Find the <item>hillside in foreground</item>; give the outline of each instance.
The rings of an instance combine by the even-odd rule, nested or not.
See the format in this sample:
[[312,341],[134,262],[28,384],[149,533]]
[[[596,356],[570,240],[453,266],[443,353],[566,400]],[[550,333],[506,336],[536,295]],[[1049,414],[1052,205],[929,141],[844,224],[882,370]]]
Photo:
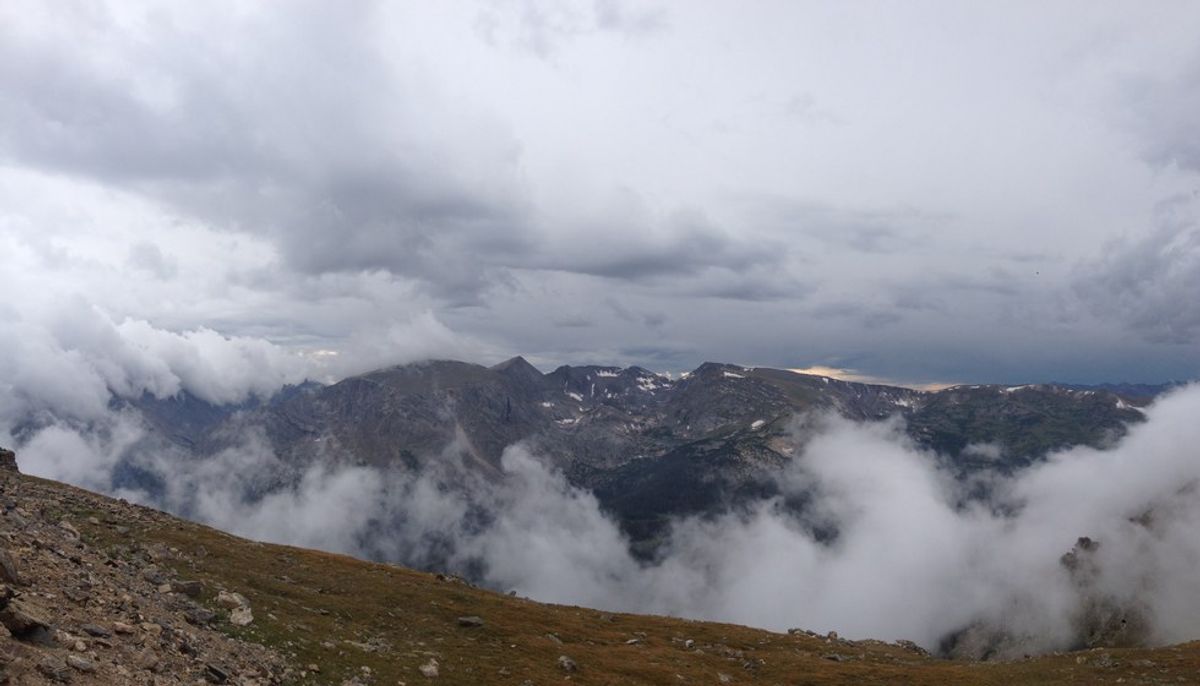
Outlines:
[[1049,655],[1017,661],[980,663],[939,660],[910,644],[847,640],[797,631],[782,634],[739,626],[545,604],[475,588],[457,579],[307,550],[248,541],[159,512],[5,469],[0,475],[0,574],[3,578],[0,651],[1,679],[14,684],[544,684],[566,682],[585,684],[908,684],[1195,683],[1200,672],[1200,642],[1149,650],[1100,650]]

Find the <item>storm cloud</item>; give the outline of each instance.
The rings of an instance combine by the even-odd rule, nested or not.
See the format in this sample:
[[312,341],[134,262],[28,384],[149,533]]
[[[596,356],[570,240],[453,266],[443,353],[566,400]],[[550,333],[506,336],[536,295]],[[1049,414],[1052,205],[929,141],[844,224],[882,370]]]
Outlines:
[[1196,376],[1197,326],[1187,304],[1196,203],[1178,202],[1168,222],[1160,208],[1200,187],[1195,148],[1197,54],[1189,31],[1197,8],[1185,2],[1161,6],[1164,22],[1121,4],[969,8],[945,5],[834,10],[770,2],[753,14],[720,2],[688,7],[614,1],[476,3],[464,0],[429,8],[370,2],[287,6],[9,3],[0,11],[0,229],[5,273],[15,280],[3,303],[29,313],[79,295],[117,321],[138,320],[175,334],[206,329],[336,361],[330,376],[438,350],[489,361],[520,353],[547,365],[576,361],[647,363],[626,354],[649,346],[672,351],[673,372],[708,359],[800,368],[850,358],[874,376],[905,381],[1157,380]]
[[1139,335],[1152,341],[1186,346],[1195,342],[1200,334],[1200,303],[1195,296],[1200,290],[1200,225],[1196,211],[1200,204],[1200,192],[1164,201],[1159,209],[1156,227],[1149,235],[1119,239],[1107,245],[1099,260],[1080,267],[1075,287],[1084,300],[1097,312],[1117,319]]

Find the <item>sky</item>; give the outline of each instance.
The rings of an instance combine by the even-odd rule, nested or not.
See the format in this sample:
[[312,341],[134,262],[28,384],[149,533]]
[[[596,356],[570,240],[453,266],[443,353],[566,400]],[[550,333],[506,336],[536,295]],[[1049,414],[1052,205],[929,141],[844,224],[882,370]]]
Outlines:
[[[21,390],[84,365],[98,384],[169,393],[183,387],[222,401],[307,375],[327,379],[432,356],[491,363],[519,353],[546,370],[562,363],[637,364],[660,371],[684,371],[706,360],[789,368],[824,368],[903,383],[1150,382],[1200,377],[1200,5],[1192,2],[898,3],[535,1],[204,3],[16,2],[0,4],[0,331],[23,346],[0,363],[0,386]],[[57,360],[35,370],[20,360]]]

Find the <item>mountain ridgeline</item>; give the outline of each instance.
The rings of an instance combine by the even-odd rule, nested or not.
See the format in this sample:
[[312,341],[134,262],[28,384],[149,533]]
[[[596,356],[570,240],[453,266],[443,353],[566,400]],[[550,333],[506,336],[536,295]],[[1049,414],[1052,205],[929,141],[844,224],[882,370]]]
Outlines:
[[[1052,451],[1079,444],[1102,446],[1123,435],[1129,425],[1140,421],[1152,394],[1123,395],[1108,389],[1042,385],[1017,386],[971,385],[931,391],[850,382],[784,370],[706,363],[676,379],[638,367],[564,366],[545,374],[519,356],[491,367],[456,361],[431,361],[381,369],[326,386],[312,383],[286,389],[268,401],[218,408],[185,394],[164,401],[147,396],[130,403],[162,439],[197,454],[215,453],[248,429],[261,432],[276,455],[298,469],[321,461],[421,472],[434,463],[458,459],[467,470],[498,476],[504,448],[521,440],[563,472],[572,484],[591,491],[642,551],[650,551],[672,517],[728,511],[744,500],[772,495],[774,473],[790,460],[797,417],[829,411],[854,420],[877,421],[897,416],[910,438],[962,477],[983,470],[1016,471]],[[121,477],[136,482],[136,472]]]

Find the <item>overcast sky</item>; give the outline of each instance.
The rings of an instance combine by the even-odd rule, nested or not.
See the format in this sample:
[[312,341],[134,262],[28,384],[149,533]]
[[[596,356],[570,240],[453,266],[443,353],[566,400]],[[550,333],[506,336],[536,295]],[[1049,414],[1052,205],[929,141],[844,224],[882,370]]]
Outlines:
[[[904,382],[1154,381],[1200,377],[1200,2],[560,2],[44,3],[0,3],[0,310],[7,332],[102,368],[112,351],[153,351],[179,361],[186,346],[236,347],[231,374],[301,368],[332,376],[429,356],[493,362],[518,353],[546,369],[563,362],[633,364],[678,372],[707,359],[779,367],[828,366]],[[301,367],[253,362],[294,352]],[[204,354],[220,374],[222,355]]]

